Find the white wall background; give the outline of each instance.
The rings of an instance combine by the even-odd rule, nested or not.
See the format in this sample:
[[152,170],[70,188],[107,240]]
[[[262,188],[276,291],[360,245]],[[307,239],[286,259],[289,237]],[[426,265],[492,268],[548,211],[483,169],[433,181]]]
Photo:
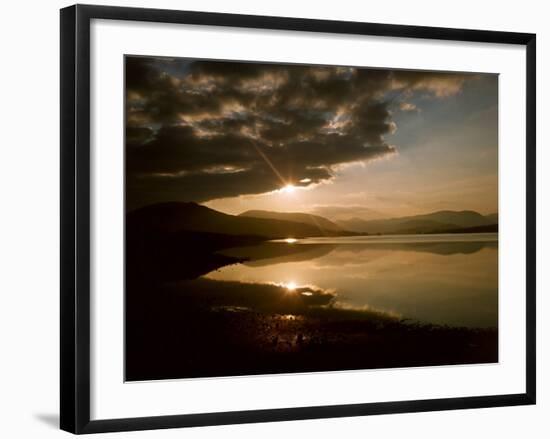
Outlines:
[[[0,436],[10,438],[26,437],[35,438],[61,437],[68,435],[58,430],[58,337],[59,235],[58,231],[59,139],[58,97],[59,31],[58,9],[71,3],[57,0],[46,2],[29,0],[3,4],[1,16],[0,91]],[[544,175],[545,165],[550,165],[550,150],[542,148],[548,141],[548,128],[544,123],[550,116],[545,100],[550,98],[550,88],[546,78],[550,78],[550,30],[545,2],[530,0],[515,2],[463,0],[454,4],[429,0],[372,2],[352,0],[327,1],[283,0],[264,2],[249,0],[221,0],[93,1],[89,3],[286,16],[515,31],[536,32],[538,41],[538,224],[550,223],[550,206],[548,202],[549,174]],[[314,436],[319,438],[380,436],[413,439],[480,437],[515,438],[519,437],[544,438],[550,436],[550,383],[544,370],[550,366],[548,339],[550,328],[544,317],[550,309],[545,293],[550,290],[550,232],[547,227],[538,227],[538,347],[539,351],[538,402],[537,406],[323,420],[116,434],[108,437],[171,438],[185,436],[191,438],[233,437],[237,438]]]

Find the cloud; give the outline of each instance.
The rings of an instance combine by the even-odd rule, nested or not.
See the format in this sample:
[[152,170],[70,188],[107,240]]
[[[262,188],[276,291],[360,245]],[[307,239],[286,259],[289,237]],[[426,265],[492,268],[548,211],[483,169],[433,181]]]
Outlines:
[[399,104],[399,108],[401,111],[412,112],[420,111],[416,105],[412,103],[408,102],[402,102]]
[[420,91],[435,95],[437,97],[446,97],[454,95],[460,92],[465,81],[468,79],[478,78],[480,75],[472,74],[417,71],[400,70],[393,72],[392,81],[392,88],[409,92]]
[[175,200],[205,201],[217,198],[269,192],[286,185],[309,186],[335,178],[335,169],[342,164],[367,161],[394,153],[396,148],[386,142],[385,137],[395,130],[390,107],[401,94],[405,96],[420,91],[436,98],[442,98],[459,92],[468,75],[386,70],[231,62],[195,61],[180,59],[141,57],[126,57],[126,141],[127,203],[129,208],[160,201]]

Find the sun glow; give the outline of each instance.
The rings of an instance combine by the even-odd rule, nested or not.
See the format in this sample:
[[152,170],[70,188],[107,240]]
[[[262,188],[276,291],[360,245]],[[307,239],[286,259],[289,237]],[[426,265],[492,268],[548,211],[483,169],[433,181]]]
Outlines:
[[297,242],[297,239],[293,238],[286,238],[284,241],[289,244],[293,244]]
[[296,189],[294,185],[290,184],[286,184],[281,190],[283,193],[290,194],[294,193],[295,189]]
[[297,286],[295,282],[291,281],[285,284],[284,283],[285,288],[291,291],[293,291],[295,290]]

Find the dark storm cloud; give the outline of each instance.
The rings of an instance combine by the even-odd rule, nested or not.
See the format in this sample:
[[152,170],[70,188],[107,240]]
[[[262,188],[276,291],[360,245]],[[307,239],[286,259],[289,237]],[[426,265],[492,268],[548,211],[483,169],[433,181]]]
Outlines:
[[244,194],[258,194],[278,189],[287,184],[307,186],[332,179],[338,166],[346,163],[363,162],[394,153],[396,148],[386,143],[385,136],[396,128],[392,120],[392,109],[398,110],[411,94],[418,91],[437,97],[449,96],[459,91],[466,76],[454,74],[329,67],[178,60],[135,57],[126,57],[127,109],[126,146],[128,208],[164,200],[185,200],[202,201]]

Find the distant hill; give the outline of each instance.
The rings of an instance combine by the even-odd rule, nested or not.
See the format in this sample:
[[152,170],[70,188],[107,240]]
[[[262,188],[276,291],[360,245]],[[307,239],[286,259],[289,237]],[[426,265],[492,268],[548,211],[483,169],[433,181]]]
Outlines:
[[359,218],[354,218],[349,220],[337,221],[338,225],[348,230],[357,232],[373,234],[406,233],[430,233],[436,231],[443,231],[493,225],[498,219],[491,216],[484,216],[474,211],[440,211],[427,214],[386,219],[365,221]]
[[386,217],[388,216],[381,212],[362,205],[348,205],[344,206],[338,205],[316,205],[313,209],[312,213],[328,218],[333,222],[337,222],[341,220],[347,220],[351,218],[359,218],[363,220],[371,220],[388,218]]
[[319,228],[310,224],[278,219],[228,215],[195,203],[171,202],[147,206],[131,212],[127,213],[127,228],[134,230],[140,229],[145,233],[160,233],[164,235],[179,232],[196,232],[213,233],[225,235],[256,236],[271,239],[293,237],[297,238],[319,236]]
[[486,215],[485,214],[485,218],[487,218],[490,222],[494,224],[498,224],[498,213],[494,213]]
[[345,230],[342,227],[324,217],[307,213],[289,212],[277,212],[261,210],[250,210],[240,214],[241,217],[248,217],[268,219],[281,220],[307,224],[316,228],[318,235],[326,235],[332,232],[341,232]]

